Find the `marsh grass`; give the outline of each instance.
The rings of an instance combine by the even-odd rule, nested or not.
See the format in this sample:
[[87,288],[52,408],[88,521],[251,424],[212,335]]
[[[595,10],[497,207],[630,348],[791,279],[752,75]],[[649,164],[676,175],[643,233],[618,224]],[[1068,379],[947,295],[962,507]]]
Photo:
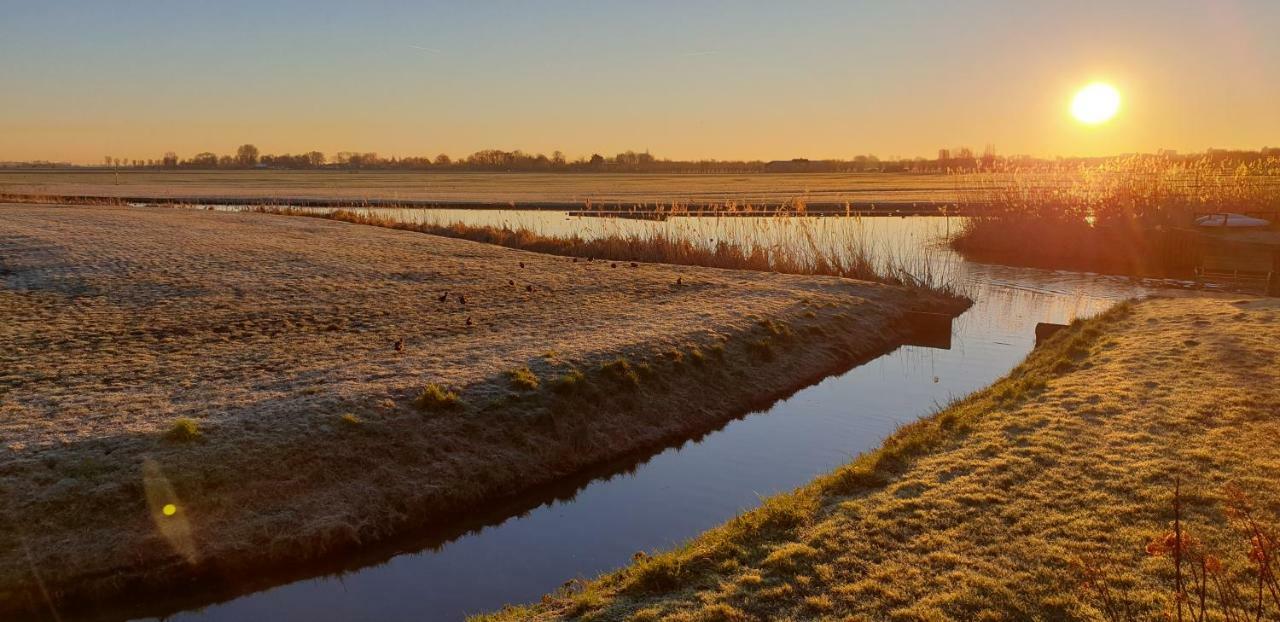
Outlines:
[[1204,159],[1183,163],[1160,157],[1139,155],[1109,160],[1100,164],[1062,165],[1036,169],[957,174],[955,180],[961,205],[984,216],[967,219],[949,244],[959,252],[980,259],[996,259],[1006,263],[1159,276],[1183,276],[1196,266],[1196,256],[1190,251],[1187,232],[1198,214],[1228,212],[1257,213],[1275,222],[1280,214],[1280,158],[1268,158],[1247,164],[1232,165]]
[[676,206],[661,212],[664,218],[687,216],[710,220],[709,228],[680,232],[657,228],[628,232],[619,230],[592,236],[545,234],[524,226],[472,225],[434,220],[409,221],[383,215],[386,211],[414,213],[410,210],[303,209],[261,206],[252,209],[264,213],[322,218],[358,224],[413,231],[580,259],[620,262],[646,262],[809,275],[832,276],[929,289],[942,294],[960,295],[960,286],[951,268],[940,262],[928,248],[894,253],[878,247],[862,233],[841,227],[830,228],[821,224],[823,219],[807,216],[801,202],[788,210],[755,216],[748,206],[731,212],[693,210]]

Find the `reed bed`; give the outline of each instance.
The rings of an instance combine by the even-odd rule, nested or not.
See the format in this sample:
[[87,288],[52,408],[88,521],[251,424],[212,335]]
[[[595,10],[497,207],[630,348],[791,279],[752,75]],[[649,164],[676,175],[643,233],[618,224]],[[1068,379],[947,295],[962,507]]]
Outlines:
[[[506,222],[489,226],[450,221],[436,213],[413,208],[315,209],[263,206],[252,208],[255,212],[312,217],[433,234],[537,252],[593,260],[661,263],[803,275],[832,276],[926,289],[948,295],[962,295],[954,266],[945,250],[931,248],[924,241],[914,248],[895,248],[872,239],[858,224],[859,219],[809,217],[801,204],[784,211],[771,210],[769,216],[754,216],[750,206],[718,206],[713,210],[695,209],[675,203],[663,206],[635,206],[620,216],[599,218],[600,227],[580,227],[552,234],[526,224]],[[679,227],[663,226],[666,220],[675,217],[684,219]]]
[[1275,222],[1280,214],[1280,158],[1266,158],[1248,163],[1226,163],[1205,159],[1183,162],[1155,156],[1132,156],[1094,165],[1066,165],[1026,170],[1015,169],[985,173],[956,174],[955,185],[961,207],[971,207],[984,216],[968,219],[951,242],[953,248],[967,255],[997,259],[1007,263],[1162,276],[1184,276],[1194,265],[1194,257],[1187,253],[1186,232],[1200,214],[1230,212],[1254,214]]

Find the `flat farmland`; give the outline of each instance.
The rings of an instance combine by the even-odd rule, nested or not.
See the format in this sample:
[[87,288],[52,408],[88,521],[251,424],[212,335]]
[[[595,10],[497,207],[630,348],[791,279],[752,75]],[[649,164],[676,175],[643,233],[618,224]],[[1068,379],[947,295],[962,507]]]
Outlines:
[[880,173],[683,174],[421,172],[417,171],[295,171],[273,170],[198,171],[148,171],[77,170],[73,171],[0,171],[0,194],[25,195],[283,200],[292,199],[352,201],[365,200],[394,200],[484,204],[585,203],[653,204],[658,203],[720,203],[728,201],[758,205],[775,205],[800,199],[810,203],[945,203],[957,201],[957,177],[944,174]]

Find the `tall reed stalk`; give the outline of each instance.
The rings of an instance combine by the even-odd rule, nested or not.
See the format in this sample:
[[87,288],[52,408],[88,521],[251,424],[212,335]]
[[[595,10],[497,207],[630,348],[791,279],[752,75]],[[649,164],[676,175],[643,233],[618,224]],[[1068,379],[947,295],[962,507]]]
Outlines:
[[1067,165],[955,175],[956,193],[962,208],[980,216],[970,218],[951,241],[952,247],[968,256],[1015,264],[1133,274],[1168,276],[1186,276],[1197,262],[1186,244],[1199,214],[1228,212],[1251,213],[1276,222],[1280,219],[1280,158],[1267,158],[1244,164],[1226,164],[1206,159],[1183,162],[1155,156],[1131,156],[1093,165]]
[[[400,217],[385,215],[396,210],[303,209],[260,206],[253,210],[266,213],[326,218],[346,222],[420,232],[556,255],[622,261],[637,261],[807,275],[825,275],[928,289],[945,295],[961,295],[953,270],[926,248],[908,252],[878,247],[863,234],[821,225],[821,220],[804,216],[802,209],[768,216],[745,217],[742,210],[735,216],[707,216],[696,219],[701,224],[678,230],[666,227],[650,227],[627,231],[619,229],[584,235],[577,232],[552,236],[523,225],[473,225],[443,220],[435,216],[415,221],[411,215],[422,210],[400,210]],[[700,216],[701,212],[673,206],[661,211],[663,219],[676,216]]]

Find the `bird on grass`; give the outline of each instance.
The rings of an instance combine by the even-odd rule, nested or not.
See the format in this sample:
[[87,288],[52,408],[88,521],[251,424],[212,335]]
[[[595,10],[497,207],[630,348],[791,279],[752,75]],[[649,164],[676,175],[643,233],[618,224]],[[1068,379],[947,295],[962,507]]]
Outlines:
[[401,336],[394,344],[394,348],[396,352],[403,352],[404,348],[404,340]]
[[534,290],[534,286],[530,284],[526,286],[526,291],[529,292],[533,292]]
[[515,284],[514,280],[509,280],[508,282],[509,286],[514,286]]
[[520,263],[519,261],[519,267],[521,268],[525,268],[525,263],[521,261]]
[[676,283],[676,285],[681,285],[683,284],[682,279],[682,277],[678,277]]
[[469,327],[473,326],[473,321],[471,316],[468,316],[465,321],[465,326]]
[[617,263],[611,263],[611,268],[617,268]]
[[465,295],[461,294],[459,294],[457,298],[459,303],[462,305],[466,305],[466,300]]
[[634,262],[631,262],[629,267],[636,268],[638,267],[638,263]]
[[438,301],[441,302],[447,302],[448,292],[446,291],[438,297]]

